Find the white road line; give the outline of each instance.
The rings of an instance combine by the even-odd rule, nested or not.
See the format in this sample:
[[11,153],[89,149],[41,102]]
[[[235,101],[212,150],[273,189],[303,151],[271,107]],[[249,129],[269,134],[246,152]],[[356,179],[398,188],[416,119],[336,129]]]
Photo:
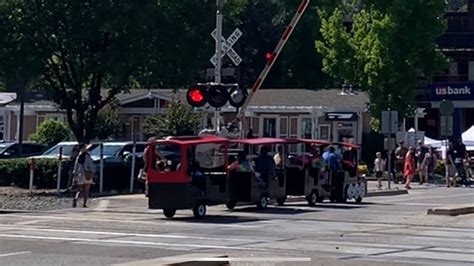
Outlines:
[[0,258],[3,257],[15,256],[27,254],[31,254],[33,252],[29,251],[21,251],[23,252],[18,252],[10,253],[0,254]]
[[0,237],[8,238],[25,239],[51,240],[62,241],[74,241],[78,242],[101,243],[113,244],[138,245],[158,246],[169,247],[174,247],[183,248],[181,247],[204,249],[211,249],[234,250],[267,251],[267,249],[261,249],[230,246],[206,245],[195,244],[173,243],[152,242],[142,241],[117,240],[115,239],[92,239],[84,238],[62,237],[34,236],[28,235],[0,234]]
[[102,212],[106,210],[107,210],[108,206],[110,205],[110,201],[108,200],[100,200],[97,207],[93,209],[95,210],[93,211],[98,211]]
[[49,232],[64,233],[81,234],[104,235],[112,236],[133,237],[159,238],[180,239],[190,239],[207,240],[230,241],[245,241],[253,242],[255,241],[268,242],[271,240],[266,240],[251,238],[252,239],[235,238],[231,238],[223,237],[225,238],[208,237],[192,236],[188,235],[154,234],[126,233],[119,232],[103,231],[94,231],[78,230],[56,229],[52,229],[32,227],[17,227],[5,225],[0,225],[0,228],[3,228],[11,230],[31,231],[38,232]]
[[[33,219],[58,220],[86,221],[103,222],[118,223],[133,224],[137,224],[158,225],[157,221],[151,221],[131,220],[111,219],[89,218],[74,216],[70,217],[60,216],[50,216],[52,215],[44,216],[21,215],[13,214],[5,214],[1,217],[13,217],[29,219]],[[164,224],[180,226],[185,227],[201,227],[212,228],[221,227],[244,228],[259,228],[263,226],[255,225],[244,225],[222,224],[204,223],[182,222],[173,222],[165,221]]]

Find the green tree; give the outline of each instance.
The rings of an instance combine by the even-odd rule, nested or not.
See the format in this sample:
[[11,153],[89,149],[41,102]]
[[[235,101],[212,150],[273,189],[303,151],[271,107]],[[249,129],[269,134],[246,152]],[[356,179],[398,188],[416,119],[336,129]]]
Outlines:
[[70,138],[71,134],[70,130],[66,124],[62,122],[54,120],[49,119],[41,123],[36,132],[30,135],[29,138],[30,141],[35,141],[39,143],[43,143],[52,146],[59,142],[67,140]]
[[121,131],[121,124],[119,119],[118,108],[119,108],[117,104],[113,102],[109,104],[103,108],[99,111],[96,126],[96,132],[97,138],[104,140],[111,138],[117,138]]
[[322,39],[316,41],[316,49],[323,57],[323,71],[327,73],[340,82],[346,82],[358,85],[369,94],[370,102],[369,108],[373,116],[378,119],[382,111],[387,109],[398,110],[401,117],[411,116],[415,107],[414,98],[416,89],[422,81],[430,81],[435,73],[443,69],[446,63],[442,54],[436,50],[436,39],[444,32],[445,24],[442,18],[445,7],[444,0],[435,0],[419,1],[403,0],[385,1],[365,0],[358,3],[361,10],[352,15],[352,22],[349,28],[344,22],[345,14],[340,7],[329,12],[320,10]]
[[97,125],[99,111],[110,103],[117,94],[138,87],[171,87],[189,84],[198,81],[209,64],[208,58],[213,54],[213,42],[209,34],[215,26],[214,17],[214,1],[137,0],[133,1],[123,0],[98,1],[88,0],[66,0],[62,1],[48,0],[37,1],[17,0],[0,0],[0,32],[2,36],[0,43],[0,60],[10,63],[6,69],[15,72],[0,71],[14,81],[10,87],[15,88],[18,80],[24,84],[32,84],[47,91],[60,109],[66,110],[68,122],[77,139],[82,142],[86,142],[97,136]]
[[150,116],[145,119],[145,131],[148,135],[160,137],[171,136],[175,136],[194,135],[200,122],[201,116],[193,111],[193,109],[187,104],[177,101],[171,101],[167,106],[167,108],[164,113]]

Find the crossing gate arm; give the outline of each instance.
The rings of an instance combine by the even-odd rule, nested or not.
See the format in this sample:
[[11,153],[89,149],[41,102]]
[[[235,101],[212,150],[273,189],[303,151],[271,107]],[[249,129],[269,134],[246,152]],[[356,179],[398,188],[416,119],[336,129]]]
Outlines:
[[302,0],[297,9],[295,14],[287,27],[286,27],[273,52],[270,60],[268,60],[264,67],[259,76],[251,88],[249,95],[246,99],[242,107],[240,108],[235,120],[232,122],[235,124],[242,120],[244,116],[250,102],[254,94],[259,90],[279,55],[283,49],[289,38],[293,32],[294,28],[295,28],[310,2],[310,0]]

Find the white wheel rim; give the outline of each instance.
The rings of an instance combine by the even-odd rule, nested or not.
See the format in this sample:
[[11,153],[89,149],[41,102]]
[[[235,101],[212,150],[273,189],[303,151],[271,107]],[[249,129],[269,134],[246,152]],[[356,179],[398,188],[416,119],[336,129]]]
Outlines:
[[205,214],[205,207],[204,205],[200,205],[198,208],[198,213],[201,217],[202,216]]
[[260,202],[262,207],[266,207],[267,203],[267,201],[266,197],[262,197]]
[[317,197],[316,193],[312,193],[311,195],[311,199],[312,203],[317,203]]
[[354,196],[354,188],[353,184],[351,184],[348,186],[347,193],[347,197],[348,199],[352,199]]
[[360,193],[360,188],[359,183],[355,183],[354,186],[354,198],[357,199],[359,197]]
[[362,198],[365,194],[365,188],[364,184],[360,183],[359,184],[360,188],[360,192],[359,196]]

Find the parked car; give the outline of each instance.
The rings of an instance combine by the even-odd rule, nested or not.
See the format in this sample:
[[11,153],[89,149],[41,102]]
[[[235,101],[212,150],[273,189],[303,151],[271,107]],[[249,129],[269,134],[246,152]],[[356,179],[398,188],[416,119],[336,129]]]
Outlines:
[[[135,156],[136,161],[134,175],[137,176],[140,168],[143,166],[143,156],[144,150],[147,144],[146,142],[137,142],[135,154],[133,154],[133,142],[107,142],[103,144],[104,182],[103,186],[104,190],[124,190],[129,188],[130,184],[131,168],[133,156]],[[96,165],[95,182],[99,183],[100,157],[100,145],[96,145],[90,152],[92,159]]]
[[[68,142],[61,142],[52,147],[44,152],[40,155],[31,157],[31,158],[38,159],[57,159],[59,156],[60,150],[62,147],[62,156],[63,160],[68,160],[69,156],[70,157],[73,150],[74,146],[78,145],[78,142],[70,141]],[[97,143],[92,143],[92,149],[98,146],[100,145]]]
[[0,142],[0,159],[3,159],[16,158],[33,156],[35,155],[42,154],[47,147],[46,145],[37,143],[29,142],[23,142],[22,147],[22,153],[20,156],[19,151],[19,143],[17,142]]

